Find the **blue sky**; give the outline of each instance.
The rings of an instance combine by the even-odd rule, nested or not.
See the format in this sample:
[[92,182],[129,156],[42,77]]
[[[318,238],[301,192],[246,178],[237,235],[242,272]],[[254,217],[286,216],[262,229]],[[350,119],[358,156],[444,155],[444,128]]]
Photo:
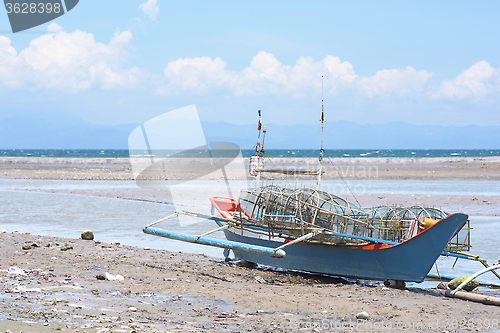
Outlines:
[[82,0],[72,11],[52,22],[13,35],[5,12],[0,12],[0,120],[15,116],[45,119],[56,122],[74,122],[80,119],[97,124],[114,125],[144,122],[167,111],[195,103],[203,120],[246,124],[255,122],[257,109],[263,110],[264,120],[270,123],[293,124],[316,124],[321,108],[321,75],[324,75],[324,96],[327,121],[343,120],[375,124],[400,121],[416,124],[443,125],[500,125],[500,19],[500,2],[442,1],[401,2],[397,1],[312,1],[158,1]]

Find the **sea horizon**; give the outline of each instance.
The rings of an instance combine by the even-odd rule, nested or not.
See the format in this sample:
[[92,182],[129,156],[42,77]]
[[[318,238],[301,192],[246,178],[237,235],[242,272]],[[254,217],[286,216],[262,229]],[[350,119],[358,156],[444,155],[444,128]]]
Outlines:
[[[138,151],[131,154],[128,149],[0,149],[0,157],[43,157],[66,158],[118,158],[141,157],[209,157],[208,151],[206,154],[200,154],[199,150],[191,150],[178,152],[174,151],[155,151],[152,153],[145,151]],[[462,157],[481,157],[500,156],[500,149],[324,149],[324,156],[332,158],[391,158],[405,157],[416,158]],[[319,156],[319,149],[266,149],[264,154],[268,157],[283,158],[313,158]],[[241,149],[242,157],[250,157],[255,153],[255,149]]]

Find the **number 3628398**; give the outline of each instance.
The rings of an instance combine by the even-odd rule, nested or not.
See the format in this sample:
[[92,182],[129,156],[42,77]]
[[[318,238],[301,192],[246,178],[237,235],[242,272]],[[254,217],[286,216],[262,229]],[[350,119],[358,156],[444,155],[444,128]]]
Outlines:
[[51,13],[61,13],[61,4],[59,3],[51,4],[53,3],[5,3],[7,14],[15,13],[16,14],[20,13],[23,14],[31,14],[40,13],[38,14],[46,13],[50,14]]

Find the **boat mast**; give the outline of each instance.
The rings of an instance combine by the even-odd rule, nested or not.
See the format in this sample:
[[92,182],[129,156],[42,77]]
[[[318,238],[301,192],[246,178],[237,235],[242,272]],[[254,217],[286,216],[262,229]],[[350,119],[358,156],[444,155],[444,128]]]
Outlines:
[[321,180],[322,169],[323,157],[324,150],[323,147],[323,136],[325,119],[324,118],[324,110],[323,89],[323,74],[322,76],[322,109],[320,123],[321,121],[321,147],[319,156],[318,161],[319,159],[319,166],[317,180],[317,188],[318,192],[320,190]]
[[264,142],[266,131],[266,126],[263,127],[262,147],[260,139],[262,127],[261,110],[258,110],[259,119],[258,126],[258,137],[256,146],[256,150],[254,154],[250,159],[250,175],[256,176],[256,189],[259,185],[261,169],[263,168]]

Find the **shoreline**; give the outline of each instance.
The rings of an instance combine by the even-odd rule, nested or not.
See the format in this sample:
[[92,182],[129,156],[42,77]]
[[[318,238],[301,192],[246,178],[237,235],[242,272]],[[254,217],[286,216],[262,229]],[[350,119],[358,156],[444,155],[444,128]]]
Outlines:
[[[479,158],[467,157],[438,157],[434,158],[339,158],[325,159],[323,179],[337,179],[341,176],[346,179],[403,179],[428,180],[449,179],[478,180],[500,180],[500,157],[483,157]],[[140,168],[149,164],[151,159],[143,158],[59,158],[37,157],[0,157],[0,177],[22,179],[52,179],[75,180],[134,180],[134,174],[133,165]],[[289,167],[304,168],[318,168],[317,158],[271,158],[266,160],[265,165],[281,168]],[[185,179],[186,175],[185,168],[198,163],[198,159],[188,158],[168,159],[171,166],[170,173],[171,179]],[[229,168],[228,173],[229,179],[248,179],[248,173]],[[248,170],[247,159],[244,159],[245,170]]]

